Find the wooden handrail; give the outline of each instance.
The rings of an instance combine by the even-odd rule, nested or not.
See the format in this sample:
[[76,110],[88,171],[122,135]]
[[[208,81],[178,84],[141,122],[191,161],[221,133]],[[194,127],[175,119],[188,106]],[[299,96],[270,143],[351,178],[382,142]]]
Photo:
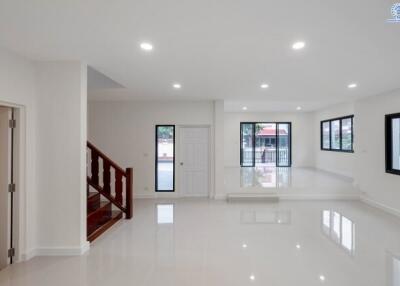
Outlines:
[[[90,156],[91,176],[87,176],[87,184],[94,188],[98,192],[123,212],[125,213],[125,217],[128,219],[132,218],[133,206],[133,190],[132,186],[133,178],[133,169],[131,168],[124,169],[119,166],[90,142],[87,142],[87,147],[90,151]],[[114,184],[115,196],[111,192],[112,188],[111,186],[112,182],[111,177],[111,168],[114,168]],[[103,162],[103,168],[102,173],[99,169],[99,158],[101,158]],[[103,186],[100,186],[99,181],[101,175],[103,179]],[[123,180],[125,177],[125,188],[123,191]]]
[[105,161],[109,162],[110,165],[122,173],[126,174],[125,173],[125,170],[122,168],[116,163],[101,151],[91,143],[88,140],[87,142],[87,147],[93,151],[95,151],[99,156],[100,157]]

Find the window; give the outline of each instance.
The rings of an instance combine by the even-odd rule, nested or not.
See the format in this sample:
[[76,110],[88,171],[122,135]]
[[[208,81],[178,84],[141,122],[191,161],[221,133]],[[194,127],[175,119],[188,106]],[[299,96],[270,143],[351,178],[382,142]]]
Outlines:
[[386,172],[400,175],[400,113],[394,114],[386,115],[385,121],[386,139]]
[[156,125],[156,152],[155,157],[156,161],[155,164],[156,168],[155,177],[155,188],[157,192],[173,192],[174,190],[175,159],[175,125]]
[[291,122],[274,122],[270,123],[264,122],[242,122],[240,125],[240,163],[242,167],[266,166],[287,167],[291,166]]
[[348,152],[353,152],[353,115],[349,116],[327,120],[321,122],[321,150],[333,151]]

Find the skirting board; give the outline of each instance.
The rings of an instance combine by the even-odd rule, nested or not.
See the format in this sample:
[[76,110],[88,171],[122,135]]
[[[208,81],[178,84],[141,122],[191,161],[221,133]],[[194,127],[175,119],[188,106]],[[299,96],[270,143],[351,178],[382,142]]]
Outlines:
[[399,218],[400,218],[400,211],[397,210],[393,208],[380,203],[373,200],[363,195],[360,196],[360,201],[372,207],[376,208],[385,212],[393,215]]
[[[281,194],[276,196],[279,198],[277,199],[282,200],[360,200],[359,195],[355,194],[348,195],[344,194],[333,194],[329,195],[313,194],[305,194],[301,195],[293,194]],[[226,200],[228,197],[228,195],[219,194],[214,197],[214,199],[219,200]],[[250,197],[254,199],[255,196]],[[239,194],[235,196],[240,196]]]
[[139,194],[134,196],[134,199],[172,199],[191,198],[207,198],[207,196],[201,195],[197,195],[185,196],[175,193],[167,193],[159,192],[161,193],[151,194]]
[[85,254],[90,248],[90,244],[91,243],[87,242],[81,247],[76,248],[68,247],[53,247],[45,248],[43,247],[34,249],[30,251],[26,254],[22,256],[22,260],[25,261],[29,260],[34,257],[39,256],[77,256]]

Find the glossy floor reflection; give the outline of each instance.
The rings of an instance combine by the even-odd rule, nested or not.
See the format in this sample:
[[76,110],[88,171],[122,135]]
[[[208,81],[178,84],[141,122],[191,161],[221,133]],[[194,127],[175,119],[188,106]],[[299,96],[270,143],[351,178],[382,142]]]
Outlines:
[[143,200],[136,201],[134,220],[122,222],[93,244],[88,254],[80,257],[39,257],[25,263],[13,265],[0,273],[0,285],[9,286],[64,286],[68,285],[81,286],[129,285],[148,286],[185,286],[189,285],[218,286],[268,285],[283,286],[303,285],[368,286],[398,286],[400,279],[400,222],[393,217],[358,202],[330,201],[305,201],[272,203],[240,203],[230,204],[224,201],[193,199],[183,199],[171,201]]
[[353,180],[347,177],[311,168],[299,168],[277,167],[266,166],[262,167],[229,167],[225,168],[225,194],[273,193],[285,195],[359,195],[358,190],[353,187]]

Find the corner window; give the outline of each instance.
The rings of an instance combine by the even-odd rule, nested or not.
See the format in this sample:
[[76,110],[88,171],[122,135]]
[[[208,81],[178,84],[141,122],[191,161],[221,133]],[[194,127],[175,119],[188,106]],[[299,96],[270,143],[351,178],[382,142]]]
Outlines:
[[385,119],[386,149],[386,172],[400,175],[400,113],[394,114],[386,115]]
[[331,151],[348,152],[353,152],[353,115],[349,116],[327,120],[321,121],[321,150]]

